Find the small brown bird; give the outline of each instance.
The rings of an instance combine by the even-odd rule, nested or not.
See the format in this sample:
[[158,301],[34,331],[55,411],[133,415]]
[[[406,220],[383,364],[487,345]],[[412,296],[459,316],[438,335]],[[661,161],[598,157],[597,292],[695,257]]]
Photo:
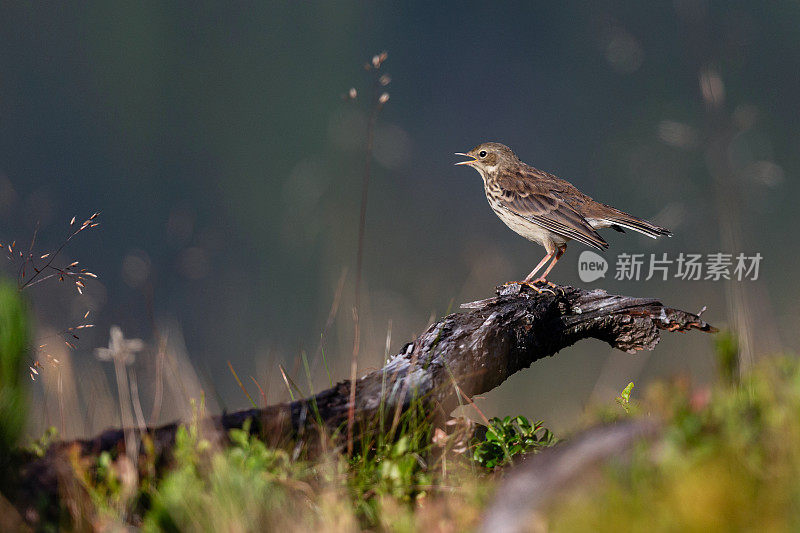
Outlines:
[[[546,281],[546,277],[566,250],[566,243],[572,239],[601,250],[608,247],[607,242],[595,230],[608,227],[624,233],[623,228],[633,230],[653,238],[663,235],[671,236],[670,231],[607,205],[595,201],[567,182],[549,173],[530,166],[520,161],[510,148],[500,143],[490,142],[481,144],[469,152],[455,154],[473,158],[455,164],[473,166],[483,178],[486,197],[492,209],[507,226],[522,236],[545,247],[547,254],[525,279],[523,283],[530,285]],[[553,260],[540,277],[534,279],[535,274],[553,257]]]

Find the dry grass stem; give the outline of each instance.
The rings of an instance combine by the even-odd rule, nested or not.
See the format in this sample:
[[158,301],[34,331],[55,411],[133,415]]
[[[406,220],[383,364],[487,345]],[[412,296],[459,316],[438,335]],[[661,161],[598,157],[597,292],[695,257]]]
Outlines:
[[365,69],[373,73],[372,104],[367,125],[364,169],[362,181],[356,264],[356,274],[353,316],[354,320],[354,339],[350,373],[350,392],[347,431],[348,438],[347,443],[348,453],[352,454],[353,448],[353,429],[357,371],[360,346],[360,295],[363,253],[363,247],[366,224],[367,203],[374,143],[374,130],[379,113],[390,97],[385,91],[378,96],[380,86],[388,85],[390,78],[379,71],[388,56],[385,51],[372,57],[371,63],[365,64]]

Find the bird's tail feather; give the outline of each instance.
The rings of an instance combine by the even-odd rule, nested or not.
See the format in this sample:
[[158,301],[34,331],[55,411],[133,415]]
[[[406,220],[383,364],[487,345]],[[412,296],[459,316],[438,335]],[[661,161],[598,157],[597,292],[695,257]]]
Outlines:
[[610,224],[623,228],[632,230],[643,234],[654,239],[660,236],[672,236],[672,232],[665,228],[656,225],[646,220],[641,219],[608,206],[610,212],[603,217]]

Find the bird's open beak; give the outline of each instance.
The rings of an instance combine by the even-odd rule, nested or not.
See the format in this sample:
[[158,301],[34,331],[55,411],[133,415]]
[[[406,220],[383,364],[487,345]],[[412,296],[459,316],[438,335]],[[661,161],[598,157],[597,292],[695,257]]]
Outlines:
[[455,153],[455,155],[463,156],[473,158],[470,160],[468,160],[455,163],[455,165],[469,165],[477,161],[477,158],[469,154],[463,153]]

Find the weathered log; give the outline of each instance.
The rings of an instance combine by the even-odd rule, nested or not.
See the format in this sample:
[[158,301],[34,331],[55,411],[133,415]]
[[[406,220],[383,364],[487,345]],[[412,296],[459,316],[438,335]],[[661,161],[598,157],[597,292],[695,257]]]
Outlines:
[[[660,331],[716,331],[696,314],[666,307],[659,300],[611,295],[602,290],[589,290],[562,285],[540,294],[525,285],[515,283],[498,287],[496,297],[461,305],[469,311],[447,315],[435,323],[414,341],[407,344],[380,369],[357,379],[354,410],[357,427],[364,429],[377,419],[381,409],[390,423],[409,408],[416,398],[427,409],[444,417],[458,405],[458,394],[470,396],[492,390],[516,372],[584,338],[596,338],[629,353],[644,349],[653,349],[660,339]],[[344,381],[314,396],[288,403],[224,414],[207,421],[214,429],[240,428],[249,419],[254,421],[252,428],[273,441],[309,437],[322,427],[328,436],[338,434],[348,418],[350,382]],[[59,443],[53,446],[44,458],[29,465],[25,476],[38,478],[45,486],[55,482],[56,473],[52,463],[67,450],[77,451],[80,456],[94,455],[107,450],[124,451],[124,430],[112,429],[90,439]],[[168,453],[173,443],[178,423],[147,430],[157,456]]]

